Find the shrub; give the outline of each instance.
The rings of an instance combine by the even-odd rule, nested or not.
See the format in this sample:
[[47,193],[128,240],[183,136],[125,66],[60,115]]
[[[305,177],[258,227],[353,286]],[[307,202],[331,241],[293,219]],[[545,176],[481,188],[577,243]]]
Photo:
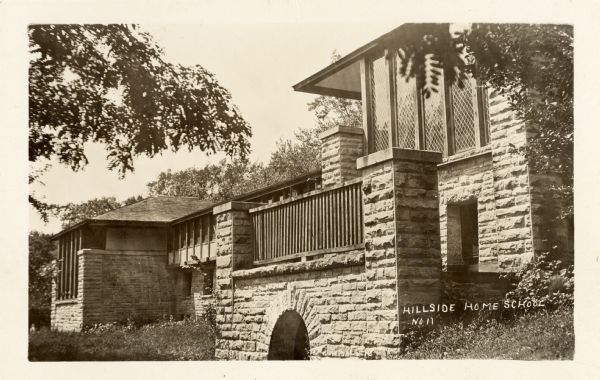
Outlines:
[[536,302],[544,304],[546,308],[553,309],[562,306],[572,306],[574,302],[574,270],[572,265],[566,265],[559,260],[549,260],[549,253],[544,253],[537,256],[516,273],[508,276],[512,278],[515,282],[515,288],[506,294],[506,299],[511,300]]

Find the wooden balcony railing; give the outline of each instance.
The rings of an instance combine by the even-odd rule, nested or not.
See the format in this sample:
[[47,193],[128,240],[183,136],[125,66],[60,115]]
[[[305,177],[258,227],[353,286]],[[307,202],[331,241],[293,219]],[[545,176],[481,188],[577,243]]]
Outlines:
[[198,216],[198,217],[175,224],[169,228],[167,241],[168,263],[171,266],[184,266],[192,263],[210,260],[214,260],[216,257],[215,224],[215,217],[209,214]]
[[361,186],[361,180],[357,179],[326,190],[319,190],[307,193],[295,198],[268,205],[261,206],[250,210],[254,228],[254,260],[257,264],[287,260],[305,256],[338,251],[348,249],[362,247],[363,241],[363,232]]

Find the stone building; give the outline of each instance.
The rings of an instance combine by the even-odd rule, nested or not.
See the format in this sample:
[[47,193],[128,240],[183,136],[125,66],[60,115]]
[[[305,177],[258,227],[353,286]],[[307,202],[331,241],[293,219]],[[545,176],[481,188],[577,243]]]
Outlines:
[[457,288],[473,299],[501,298],[507,289],[498,274],[516,270],[538,253],[558,244],[572,254],[572,225],[550,223],[546,210],[560,207],[544,197],[544,187],[555,178],[532,172],[522,148],[529,142],[528,126],[517,118],[501,94],[471,79],[465,86],[442,84],[444,90],[424,98],[415,79],[406,80],[397,74],[398,56],[385,42],[403,34],[402,26],[358,49],[294,86],[297,91],[363,100],[363,128],[337,127],[322,133],[322,166],[318,171],[216,205],[189,198],[151,198],[80,223],[57,234],[59,272],[53,288],[52,328],[76,330],[86,325],[133,317],[152,318],[163,315],[201,315],[208,308],[214,308],[220,333],[215,346],[218,359],[289,359],[330,357],[393,358],[398,355],[402,330],[408,325],[405,307],[442,303],[443,287]]

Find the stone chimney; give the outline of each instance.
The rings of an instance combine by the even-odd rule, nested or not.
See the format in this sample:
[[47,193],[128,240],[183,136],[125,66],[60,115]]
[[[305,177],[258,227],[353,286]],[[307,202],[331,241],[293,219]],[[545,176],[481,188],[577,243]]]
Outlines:
[[357,169],[356,164],[356,160],[364,155],[363,142],[363,130],[359,128],[338,126],[323,132],[319,135],[322,143],[321,148],[322,182],[323,188],[329,188],[347,181],[360,177],[361,173]]

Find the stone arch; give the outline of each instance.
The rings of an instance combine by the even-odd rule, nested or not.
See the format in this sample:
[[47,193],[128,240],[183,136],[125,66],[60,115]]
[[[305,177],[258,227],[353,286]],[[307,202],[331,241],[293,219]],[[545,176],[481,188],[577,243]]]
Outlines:
[[310,357],[310,343],[306,326],[303,319],[296,311],[288,310],[283,313],[278,319],[271,335],[267,359],[272,360],[308,360]]
[[311,355],[319,350],[321,345],[318,338],[320,331],[320,324],[317,317],[317,312],[313,297],[304,289],[296,289],[293,283],[289,283],[286,288],[278,293],[269,304],[266,310],[260,332],[260,345],[267,356],[272,335],[276,327],[277,322],[284,313],[291,311],[297,313],[304,323],[306,328],[310,345]]

